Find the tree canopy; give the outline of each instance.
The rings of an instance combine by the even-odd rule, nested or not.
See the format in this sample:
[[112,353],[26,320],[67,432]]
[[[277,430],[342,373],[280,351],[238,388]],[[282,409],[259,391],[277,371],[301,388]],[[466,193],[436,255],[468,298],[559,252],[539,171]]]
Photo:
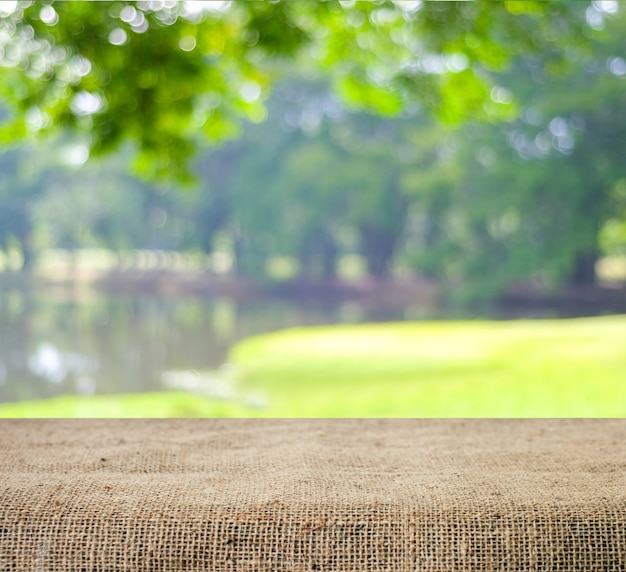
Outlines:
[[[230,260],[232,271],[251,280],[274,280],[277,276],[329,280],[345,275],[346,261],[358,259],[368,277],[382,279],[407,271],[426,276],[467,299],[489,298],[518,285],[533,284],[544,290],[565,285],[588,286],[594,282],[597,257],[626,253],[626,173],[622,156],[626,132],[624,105],[626,12],[615,2],[299,2],[86,2],[0,3],[0,96],[12,105],[0,129],[7,147],[19,139],[36,142],[56,133],[30,153],[23,148],[0,152],[0,252],[27,265],[38,251],[48,248],[106,247],[123,255],[136,249],[174,250]],[[135,152],[145,178],[168,177],[170,181],[140,181],[128,175],[128,161]],[[172,192],[191,170],[196,172],[198,193]],[[110,154],[105,161],[87,162],[90,153]],[[206,141],[224,143],[207,150]]]
[[202,140],[219,141],[234,135],[241,117],[258,122],[266,117],[264,103],[274,82],[285,73],[328,74],[337,94],[352,107],[391,116],[420,106],[430,110],[443,121],[453,123],[472,118],[495,118],[509,115],[514,103],[509,92],[495,85],[489,73],[504,71],[516,55],[540,53],[542,65],[551,71],[568,63],[570,52],[583,48],[593,30],[588,24],[591,3],[530,1],[423,2],[419,0],[323,1],[314,0],[253,2],[141,0],[131,1],[2,2],[0,26],[0,95],[12,105],[13,114],[4,121],[0,141],[7,143],[23,137],[68,128],[86,135],[92,154],[107,152],[129,139],[137,145],[139,169],[147,176],[174,175],[183,178],[188,174],[189,159]]

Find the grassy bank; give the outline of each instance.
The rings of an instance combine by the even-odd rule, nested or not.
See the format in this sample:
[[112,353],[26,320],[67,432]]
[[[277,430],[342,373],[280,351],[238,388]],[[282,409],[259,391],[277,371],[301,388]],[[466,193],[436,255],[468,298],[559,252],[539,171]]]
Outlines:
[[190,417],[243,416],[331,417],[391,416],[398,417],[590,416],[595,417],[626,416],[626,316],[546,321],[409,323],[319,327],[287,330],[246,340],[234,348],[231,357],[239,372],[239,384],[243,391],[251,391],[265,395],[268,408],[259,410],[178,392],[121,396],[65,397],[37,402],[0,405],[0,416]]
[[235,348],[232,355],[246,384],[266,391],[275,415],[316,416],[549,416],[626,416],[626,316],[568,320],[492,322],[447,322],[336,326],[284,331],[247,340]]
[[140,418],[159,417],[179,418],[186,417],[251,417],[256,411],[240,406],[221,402],[200,396],[178,391],[164,392],[120,395],[88,396],[65,396],[36,401],[23,402],[0,405],[0,417],[39,417],[43,418],[52,417],[113,418],[126,417],[136,417]]

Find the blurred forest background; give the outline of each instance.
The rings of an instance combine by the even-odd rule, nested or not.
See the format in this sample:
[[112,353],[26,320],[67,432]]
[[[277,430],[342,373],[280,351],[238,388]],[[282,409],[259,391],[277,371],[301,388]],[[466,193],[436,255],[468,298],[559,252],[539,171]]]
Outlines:
[[[57,287],[50,299],[76,300],[82,283],[97,286],[117,303],[95,297],[109,320],[121,295],[164,297],[166,305],[189,296],[218,305],[209,310],[179,310],[205,319],[238,340],[250,333],[303,323],[451,317],[592,315],[626,309],[626,112],[626,14],[619,2],[406,2],[0,2],[0,114],[0,270],[3,281],[3,346],[17,349],[16,332],[28,332],[21,358],[5,356],[4,377],[13,359],[30,379],[65,358],[65,376],[85,394],[95,391],[89,367],[67,366],[72,360],[51,341],[53,328],[36,334],[24,322],[30,288]],[[235,336],[233,304],[258,304],[270,308],[284,298],[304,309],[311,300],[334,309],[314,319],[296,318],[244,328]],[[11,401],[35,395],[14,388],[5,395]]]

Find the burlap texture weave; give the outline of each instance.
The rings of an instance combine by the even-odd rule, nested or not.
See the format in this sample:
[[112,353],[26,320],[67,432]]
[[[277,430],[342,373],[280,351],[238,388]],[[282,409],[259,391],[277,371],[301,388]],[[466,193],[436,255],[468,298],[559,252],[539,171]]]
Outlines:
[[0,420],[0,571],[110,572],[245,571],[271,572],[556,571],[626,571],[626,420]]

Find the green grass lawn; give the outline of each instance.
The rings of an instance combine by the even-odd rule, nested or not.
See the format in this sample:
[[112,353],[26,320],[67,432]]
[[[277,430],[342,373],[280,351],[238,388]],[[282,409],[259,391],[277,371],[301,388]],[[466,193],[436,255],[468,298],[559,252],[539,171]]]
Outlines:
[[276,416],[392,416],[397,417],[458,416],[462,417],[569,416],[626,416],[626,316],[568,320],[488,322],[435,322],[323,327],[284,331],[247,340],[234,349],[232,357],[245,383],[265,390]]
[[190,417],[250,417],[250,411],[242,406],[226,403],[180,391],[118,395],[80,396],[64,396],[35,401],[30,401],[0,405],[0,417],[85,417],[100,418],[109,417],[113,418],[126,417],[169,417],[173,418]]
[[485,322],[436,322],[377,324],[292,329],[248,339],[232,349],[231,359],[237,368],[241,392],[251,391],[265,395],[268,407],[260,410],[177,392],[113,397],[70,397],[44,401],[0,406],[0,416],[172,416],[367,417],[445,417],[586,416],[595,417],[626,416],[626,316],[568,320]]

